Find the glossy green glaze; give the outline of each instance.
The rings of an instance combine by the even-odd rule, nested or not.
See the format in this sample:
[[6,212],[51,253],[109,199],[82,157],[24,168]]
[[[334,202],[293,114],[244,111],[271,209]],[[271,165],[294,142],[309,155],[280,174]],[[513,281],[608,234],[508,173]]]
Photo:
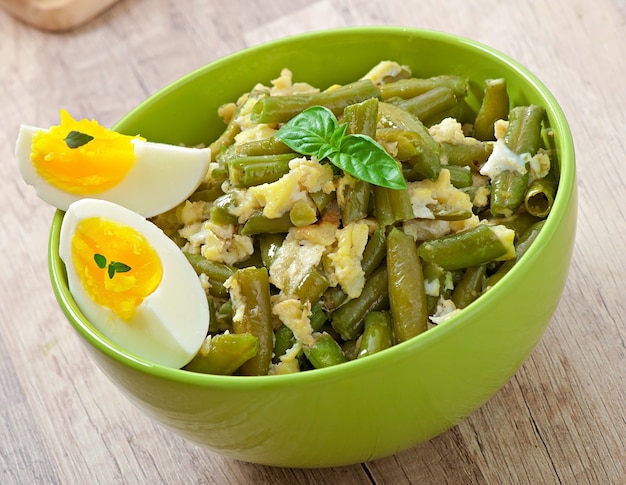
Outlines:
[[256,84],[277,77],[282,67],[290,67],[295,78],[321,87],[355,80],[380,60],[391,59],[410,65],[416,75],[465,74],[473,80],[469,99],[476,109],[484,78],[506,77],[514,104],[536,103],[545,106],[555,135],[551,142],[560,157],[560,184],[554,207],[542,232],[523,258],[492,290],[447,322],[389,350],[336,367],[284,376],[234,377],[199,375],[153,365],[130,356],[101,337],[80,313],[69,292],[62,262],[58,256],[58,235],[63,213],[57,211],[52,224],[49,251],[51,279],[59,304],[103,371],[144,411],[175,432],[227,456],[267,465],[298,467],[336,466],[360,462],[392,454],[434,437],[477,409],[505,384],[531,352],[549,323],[565,283],[574,241],[577,208],[574,151],[568,123],[554,98],[537,78],[511,59],[485,46],[448,34],[400,28],[366,27],[311,33],[258,46],[216,61],[180,79],[148,99],[119,122],[115,128],[127,134],[140,134],[153,141],[193,144],[211,142],[225,127],[216,114],[217,106],[233,100]]

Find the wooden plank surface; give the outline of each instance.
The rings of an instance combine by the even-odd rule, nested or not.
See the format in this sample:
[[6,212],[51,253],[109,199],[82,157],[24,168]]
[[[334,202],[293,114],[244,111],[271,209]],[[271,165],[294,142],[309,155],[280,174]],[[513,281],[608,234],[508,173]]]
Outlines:
[[[0,326],[0,483],[213,483],[472,484],[626,484],[626,336],[625,321],[626,159],[626,8],[622,0],[439,1],[283,0],[213,2],[162,0],[122,0],[91,22],[67,33],[53,34],[32,28],[0,10],[0,205]],[[321,470],[273,469],[229,460],[179,439],[138,412],[88,359],[85,349],[57,307],[48,280],[46,258],[47,233],[53,211],[21,182],[12,153],[20,122],[44,126],[56,123],[59,108],[111,125],[145,97],[196,67],[249,45],[291,34],[333,27],[384,24],[436,29],[468,36],[502,50],[530,68],[550,87],[569,118],[576,143],[580,196],[579,225],[572,267],[561,303],[543,339],[514,378],[479,411],[443,435],[407,451],[368,464]]]

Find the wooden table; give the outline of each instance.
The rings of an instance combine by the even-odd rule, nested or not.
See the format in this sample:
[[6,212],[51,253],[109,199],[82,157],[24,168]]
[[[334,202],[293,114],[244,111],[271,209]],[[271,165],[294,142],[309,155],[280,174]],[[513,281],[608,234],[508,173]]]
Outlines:
[[[626,7],[622,0],[439,1],[283,0],[213,2],[168,0],[122,0],[90,22],[64,34],[35,30],[0,10],[0,204],[5,208],[0,215],[0,483],[219,483],[534,484],[626,484],[626,281],[626,212],[623,201],[626,196]],[[59,107],[109,126],[144,98],[185,73],[219,57],[256,43],[291,34],[334,27],[375,24],[398,25],[442,30],[474,38],[507,53],[535,72],[551,89],[569,117],[576,144],[580,192],[579,225],[572,266],[563,297],[546,334],[522,368],[498,394],[473,415],[433,441],[372,463],[332,469],[274,469],[233,461],[186,442],[159,427],[127,401],[89,359],[82,344],[57,307],[48,279],[46,255],[47,233],[53,212],[21,180],[12,154],[20,122],[46,126],[57,123]]]

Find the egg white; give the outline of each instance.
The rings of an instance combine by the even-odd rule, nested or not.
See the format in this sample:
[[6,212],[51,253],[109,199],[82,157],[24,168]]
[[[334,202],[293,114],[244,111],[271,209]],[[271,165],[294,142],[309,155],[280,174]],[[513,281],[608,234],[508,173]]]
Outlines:
[[209,148],[192,148],[137,140],[133,140],[136,159],[132,167],[120,183],[108,190],[87,196],[68,193],[52,185],[37,173],[30,158],[31,154],[33,136],[38,132],[47,130],[24,124],[19,129],[15,153],[21,175],[25,182],[35,188],[38,196],[47,203],[60,209],[66,211],[71,203],[86,197],[114,202],[136,212],[145,217],[151,217],[162,213],[174,207],[189,197],[199,185],[207,173],[212,153]]
[[[59,255],[66,266],[69,288],[80,310],[91,324],[105,337],[125,351],[153,363],[180,369],[195,356],[207,335],[210,315],[206,295],[196,274],[179,248],[157,227],[136,213],[108,201],[89,199],[83,199],[70,205],[64,217],[60,231]],[[160,258],[163,270],[160,285],[138,305],[131,319],[123,322],[112,310],[95,303],[84,289],[72,260],[71,243],[77,225],[81,220],[93,217],[101,217],[130,226],[144,236]]]

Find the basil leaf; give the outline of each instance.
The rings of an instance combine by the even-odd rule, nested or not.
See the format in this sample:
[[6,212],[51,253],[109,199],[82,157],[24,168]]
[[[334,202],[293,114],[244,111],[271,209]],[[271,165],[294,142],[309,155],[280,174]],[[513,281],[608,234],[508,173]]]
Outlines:
[[75,130],[71,130],[68,134],[64,140],[67,145],[70,149],[74,149],[84,145],[94,139],[94,137],[85,133],[80,132]]
[[101,254],[96,253],[95,255],[94,253],[94,260],[97,265],[100,269],[104,269],[106,266],[107,262],[106,257]]
[[365,135],[353,134],[345,137],[342,141],[339,153],[330,156],[331,162],[352,176],[373,184],[392,189],[407,189],[406,182],[397,161],[386,152],[383,147],[370,137]]
[[301,154],[310,156],[315,155],[319,158],[324,158],[318,156],[319,152],[323,149],[326,154],[328,150],[327,144],[339,149],[339,145],[332,145],[333,135],[339,127],[337,120],[332,112],[327,108],[320,106],[313,106],[301,112],[280,128],[274,137],[280,140],[293,150]]
[[127,272],[131,270],[131,267],[121,262],[112,262],[111,265],[115,268],[115,272],[118,273],[122,273]]

